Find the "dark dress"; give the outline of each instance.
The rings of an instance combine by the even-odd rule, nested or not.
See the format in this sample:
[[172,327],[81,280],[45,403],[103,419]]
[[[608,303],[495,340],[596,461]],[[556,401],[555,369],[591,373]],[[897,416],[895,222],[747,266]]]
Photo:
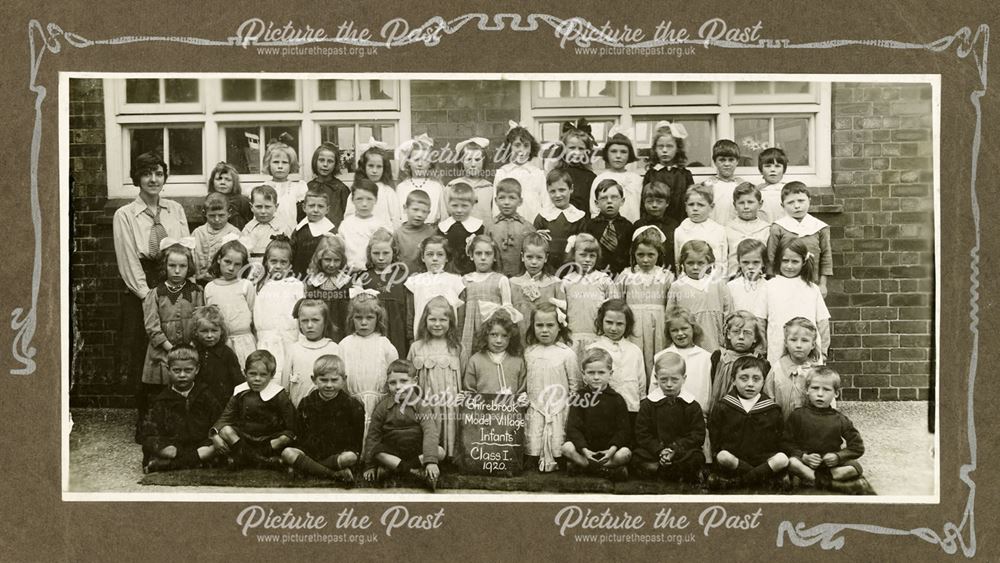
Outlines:
[[364,408],[360,401],[350,396],[345,390],[341,390],[333,399],[323,400],[317,388],[299,402],[297,413],[297,436],[296,447],[315,460],[323,460],[346,451],[354,452],[360,455],[364,431]]
[[671,166],[666,166],[659,169],[649,168],[643,178],[643,186],[655,181],[659,181],[668,185],[671,191],[668,208],[665,213],[673,218],[679,225],[686,217],[684,201],[686,190],[695,183],[692,175],[685,167]]
[[759,466],[782,449],[783,419],[781,409],[770,397],[762,393],[757,403],[747,412],[734,391],[727,394],[716,406],[713,410],[709,424],[712,449],[717,453],[724,450],[753,466]]
[[466,252],[466,241],[471,235],[485,234],[485,225],[481,224],[474,232],[470,232],[462,223],[454,222],[447,231],[440,233],[448,240],[448,246],[451,256],[451,262],[449,271],[462,275],[473,272],[475,269],[473,262]]
[[319,299],[326,303],[330,313],[330,320],[334,326],[334,333],[330,338],[338,343],[345,335],[352,332],[347,324],[347,312],[350,299],[350,283],[334,289],[322,289],[322,284],[313,286],[311,281],[306,281],[304,294],[306,299]]
[[166,447],[173,446],[179,450],[175,461],[197,463],[197,453],[192,451],[202,446],[211,444],[209,433],[213,423],[222,411],[223,405],[206,386],[199,383],[194,385],[186,398],[169,386],[153,398],[142,426],[142,449],[146,456],[153,457]]
[[[291,241],[293,252],[292,269],[295,275],[301,277],[307,274],[308,268],[313,255],[325,233],[323,233],[318,236],[313,236],[308,223],[298,227],[292,234]],[[332,228],[327,232],[332,233],[336,233],[336,228]]]
[[328,207],[327,218],[338,228],[343,220],[348,201],[351,194],[350,189],[341,181],[335,177],[325,178],[316,177],[308,182],[307,186],[310,191],[319,191],[327,194],[329,203]]
[[550,221],[540,214],[536,217],[533,225],[536,230],[549,230],[551,238],[548,263],[553,272],[557,272],[561,266],[573,258],[566,254],[567,239],[572,236],[581,233],[586,220],[585,216],[571,223],[564,212],[560,212],[556,218]]
[[364,289],[373,289],[379,291],[379,301],[386,312],[386,332],[385,336],[395,347],[400,358],[405,358],[410,344],[409,334],[406,329],[407,321],[407,290],[401,279],[402,274],[395,273],[396,267],[391,267],[381,274],[377,274],[373,269],[367,270],[364,276],[362,285]]
[[247,196],[240,194],[231,193],[226,195],[228,206],[229,217],[228,222],[242,231],[244,227],[253,217],[251,204]]
[[560,168],[570,175],[573,185],[573,189],[570,198],[571,204],[579,209],[584,210],[590,209],[590,196],[591,190],[596,174],[592,171],[576,164],[569,164]]
[[199,355],[199,368],[196,380],[199,385],[204,386],[215,398],[220,405],[225,405],[233,394],[234,389],[245,380],[238,358],[235,352],[224,343],[220,343],[209,348],[196,344]]
[[[594,236],[598,241],[601,247],[601,256],[596,265],[596,270],[604,270],[608,268],[612,277],[629,267],[630,259],[630,250],[634,228],[631,222],[620,215],[610,220],[606,216],[600,215],[586,220],[584,231]],[[618,243],[613,247],[606,246],[602,237],[608,227],[613,222]]]

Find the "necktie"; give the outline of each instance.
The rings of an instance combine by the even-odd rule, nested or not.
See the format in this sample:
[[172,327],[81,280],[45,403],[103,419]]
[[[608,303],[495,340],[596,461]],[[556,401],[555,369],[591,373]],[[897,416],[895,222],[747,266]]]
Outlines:
[[144,212],[152,218],[153,224],[150,230],[149,247],[149,257],[154,258],[159,255],[159,246],[162,239],[166,238],[167,234],[166,230],[160,220],[160,209],[158,206],[155,213],[151,211],[147,208]]
[[600,244],[605,248],[611,251],[616,250],[618,243],[618,237],[613,222],[609,222],[600,239]]

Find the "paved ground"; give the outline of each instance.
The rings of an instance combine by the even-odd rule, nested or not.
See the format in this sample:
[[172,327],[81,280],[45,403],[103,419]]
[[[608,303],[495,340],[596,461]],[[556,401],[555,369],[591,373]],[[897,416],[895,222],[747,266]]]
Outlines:
[[[135,411],[119,409],[74,409],[71,413],[74,425],[70,438],[70,469],[69,490],[84,492],[234,492],[234,486],[271,488],[293,486],[298,491],[307,491],[301,487],[319,486],[314,490],[328,493],[333,491],[322,482],[290,481],[283,474],[258,470],[235,474],[220,470],[199,470],[144,476],[140,470],[141,452],[131,438]],[[877,494],[890,496],[931,495],[934,491],[934,436],[926,431],[927,404],[920,402],[841,402],[839,408],[853,420],[865,439],[866,453],[861,460],[867,479]],[[450,492],[500,493],[511,494],[508,490],[482,490],[484,486],[499,489],[519,488],[524,492],[547,492],[576,490],[580,492],[627,493],[698,493],[691,489],[676,489],[668,491],[637,481],[615,485],[599,479],[586,479],[530,474],[514,479],[484,479],[451,475],[442,479],[442,484]],[[404,483],[392,493],[410,491]],[[376,489],[356,488],[353,492],[377,491]]]

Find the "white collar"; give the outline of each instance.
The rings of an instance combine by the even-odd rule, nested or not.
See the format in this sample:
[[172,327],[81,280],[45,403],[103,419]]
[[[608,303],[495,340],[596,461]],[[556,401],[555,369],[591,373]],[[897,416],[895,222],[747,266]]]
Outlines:
[[585,216],[585,212],[580,210],[571,204],[566,209],[560,209],[548,204],[538,214],[548,221],[553,221],[557,219],[560,214],[564,214],[569,222],[574,222],[578,221]]
[[[469,233],[473,233],[479,229],[483,224],[481,220],[475,217],[469,217],[460,223]],[[455,219],[449,216],[449,217],[439,222],[438,225],[439,230],[443,233],[447,233],[453,225],[457,223]]]
[[762,192],[765,191],[771,192],[776,191],[780,192],[786,182],[781,182],[774,184],[764,183],[757,188]]
[[688,286],[703,292],[707,291],[712,281],[712,274],[706,275],[699,279],[695,280],[682,273],[680,277],[673,283]]
[[325,274],[321,272],[315,274],[309,277],[308,280],[310,284],[316,287],[323,285],[328,280],[333,282],[334,286],[338,289],[342,288],[353,281],[352,277],[341,270],[335,278],[331,279]]
[[[659,386],[654,383],[654,388],[646,397],[652,402],[656,402],[666,397],[665,396]],[[681,392],[678,394],[677,398],[689,404],[696,400],[695,396],[688,391],[682,388]]]
[[760,218],[760,216],[756,217],[753,221],[744,221],[737,216],[728,222],[726,226],[742,234],[751,234],[770,227],[770,223]]
[[307,224],[313,237],[317,237],[334,229],[334,225],[325,215],[319,222],[311,222],[306,218],[299,222],[296,227],[296,230],[300,229]]
[[807,213],[801,222],[787,215],[775,221],[775,223],[800,237],[810,236],[818,232],[828,226],[824,222]]
[[754,398],[750,399],[745,399],[738,395],[737,394],[737,398],[741,404],[745,412],[749,413],[754,406],[758,403],[761,397],[759,392]]
[[654,355],[654,362],[663,354],[667,352],[672,352],[677,354],[686,359],[703,353],[707,354],[707,351],[696,345],[685,348],[679,348],[672,344],[669,347]]
[[[284,389],[279,384],[275,383],[272,379],[264,389],[260,391],[260,396],[263,401],[268,401],[281,392]],[[250,390],[249,384],[245,382],[234,388],[233,396],[237,395],[242,392]]]
[[693,231],[700,230],[708,230],[713,228],[712,224],[719,225],[712,218],[708,218],[704,221],[700,223],[693,222],[690,218],[686,218],[681,222],[680,228]]
[[299,345],[307,349],[313,349],[311,350],[321,349],[329,345],[333,341],[325,336],[319,340],[315,341],[309,341],[305,336],[300,333],[298,340]]
[[191,387],[186,391],[181,391],[172,386],[171,385],[171,390],[180,395],[186,398],[187,398],[193,389],[195,387]]

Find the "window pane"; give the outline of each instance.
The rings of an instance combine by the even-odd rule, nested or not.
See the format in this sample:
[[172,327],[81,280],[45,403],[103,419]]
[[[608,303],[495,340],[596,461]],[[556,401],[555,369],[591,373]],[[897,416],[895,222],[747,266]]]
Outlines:
[[[134,162],[139,155],[149,152],[155,152],[162,156],[163,154],[163,128],[147,128],[145,129],[134,129],[130,130],[130,162]],[[172,169],[167,172],[173,173]]]
[[226,162],[234,166],[240,174],[260,174],[261,146],[259,127],[227,127],[225,131],[226,147]]
[[809,165],[809,119],[804,117],[794,117],[784,118],[776,117],[774,121],[774,131],[776,145],[784,150],[788,158],[790,166]]
[[202,128],[169,128],[168,132],[169,138],[169,157],[168,161],[170,173],[174,175],[186,174],[191,175],[199,175],[203,173],[202,162]]
[[740,166],[753,166],[757,164],[757,158],[762,150],[773,146],[770,136],[770,118],[743,118],[735,120],[735,140],[739,147],[741,158]]
[[688,132],[688,136],[684,141],[688,167],[705,166],[711,166],[711,148],[713,140],[712,126],[715,118],[714,116],[701,116],[697,117],[689,116],[677,116],[675,117],[659,117],[654,120],[640,121],[635,122],[637,149],[641,147],[640,154],[647,157],[652,143],[656,123],[662,120],[672,121],[683,125]]
[[165,87],[165,101],[168,103],[173,103],[198,102],[198,80],[194,79],[165,79],[164,83]]
[[222,97],[223,101],[256,101],[256,81],[252,79],[222,79]]
[[541,142],[552,141],[559,140],[561,128],[561,123],[556,122],[541,123]]
[[774,82],[775,94],[808,94],[810,91],[810,83],[806,82]]
[[538,95],[542,98],[565,98],[598,97],[617,98],[617,83],[609,81],[543,81],[538,83]]
[[[299,128],[297,125],[285,124],[279,125],[270,125],[264,127],[264,145],[263,147],[266,151],[266,146],[271,143],[276,141],[280,141],[284,142],[294,149],[298,155],[300,150],[299,143]],[[299,155],[300,160],[303,158]]]
[[771,82],[734,82],[734,91],[736,95],[752,95],[771,94]]
[[[603,143],[607,138],[607,133],[617,120],[610,118],[591,118],[587,117],[587,121],[591,128],[591,134],[597,143]],[[563,121],[550,121],[541,123],[541,137],[540,142],[553,142],[561,140]],[[580,118],[576,117],[571,120],[575,123]]]
[[289,101],[295,99],[295,82],[292,80],[260,80],[261,101]]
[[390,81],[372,80],[318,80],[318,91],[319,99],[325,101],[350,101],[385,100],[392,99],[395,94],[394,83]]
[[[395,124],[385,123],[364,123],[360,124],[333,124],[321,126],[321,140],[325,142],[329,141],[337,144],[341,152],[340,156],[341,170],[353,174],[357,167],[357,160],[360,156],[357,152],[358,145],[366,143],[371,139],[389,144],[391,155],[391,149],[396,143]],[[357,128],[357,136],[355,137],[355,128]]]
[[159,103],[159,79],[126,79],[126,103]]
[[679,95],[713,95],[713,83],[709,82],[676,82],[676,93]]
[[653,81],[640,81],[636,83],[636,94],[639,96],[667,96],[675,94],[675,82]]

